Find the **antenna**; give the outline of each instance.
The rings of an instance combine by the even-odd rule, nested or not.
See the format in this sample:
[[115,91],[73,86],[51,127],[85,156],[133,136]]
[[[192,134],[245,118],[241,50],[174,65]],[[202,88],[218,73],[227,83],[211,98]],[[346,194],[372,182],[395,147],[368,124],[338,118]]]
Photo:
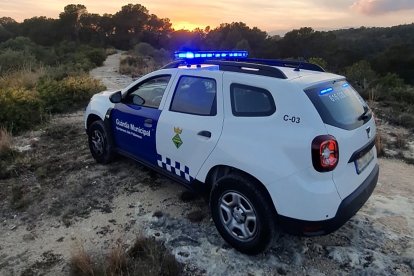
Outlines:
[[306,49],[302,50],[302,57],[300,58],[300,62],[298,66],[293,70],[295,71],[300,71],[301,67],[302,67],[303,63],[307,61]]

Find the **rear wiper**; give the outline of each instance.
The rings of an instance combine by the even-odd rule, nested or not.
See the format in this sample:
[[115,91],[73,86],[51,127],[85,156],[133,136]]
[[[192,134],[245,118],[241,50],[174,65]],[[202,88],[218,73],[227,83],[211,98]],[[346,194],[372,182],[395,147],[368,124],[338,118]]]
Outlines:
[[364,105],[363,108],[364,108],[364,112],[358,117],[358,120],[363,120],[367,118],[368,117],[367,114],[369,111],[370,110],[368,106],[366,105]]

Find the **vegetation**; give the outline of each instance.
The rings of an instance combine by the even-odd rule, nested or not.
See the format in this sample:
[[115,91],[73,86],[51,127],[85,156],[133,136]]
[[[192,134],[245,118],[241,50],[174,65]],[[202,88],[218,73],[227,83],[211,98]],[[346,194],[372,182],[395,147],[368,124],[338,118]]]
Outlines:
[[94,256],[86,252],[83,247],[72,254],[70,265],[71,267],[71,275],[83,276],[102,275],[141,275],[156,276],[160,275],[167,276],[179,275],[182,269],[180,264],[176,260],[174,256],[169,253],[163,244],[151,238],[138,237],[132,247],[127,250],[123,245],[118,244],[105,256]]
[[153,71],[160,68],[171,60],[170,53],[164,49],[157,50],[147,43],[141,42],[135,46],[133,50],[128,51],[128,55],[121,60],[119,70],[121,74],[131,75],[134,77],[143,75]]
[[16,37],[0,44],[0,126],[5,128],[14,133],[31,128],[45,120],[51,113],[63,112],[84,106],[93,94],[105,89],[100,83],[92,79],[85,73],[92,68],[101,65],[107,56],[104,50],[85,45],[79,45],[73,42],[63,41],[56,45],[49,47],[38,45],[26,37]]
[[[169,18],[161,18],[151,13],[141,4],[130,4],[123,6],[117,13],[100,15],[89,13],[83,4],[71,4],[66,6],[57,19],[42,17],[34,17],[19,23],[11,18],[5,17],[0,18],[0,93],[4,95],[0,107],[3,107],[5,97],[12,97],[19,110],[30,110],[29,114],[20,116],[35,119],[29,125],[35,124],[43,119],[45,115],[33,116],[40,109],[43,113],[64,111],[73,97],[76,101],[73,106],[80,106],[82,101],[77,95],[65,96],[64,103],[57,104],[60,96],[66,93],[66,85],[72,80],[63,80],[83,73],[94,67],[102,64],[107,54],[112,54],[115,48],[129,50],[128,55],[121,62],[121,73],[139,76],[160,67],[170,60],[172,51],[195,49],[248,49],[251,56],[261,58],[307,59],[333,72],[346,75],[366,99],[381,102],[380,109],[391,122],[414,129],[414,23],[387,28],[355,28],[332,31],[316,31],[308,27],[292,30],[281,37],[277,35],[270,35],[256,27],[250,27],[242,22],[224,23],[215,28],[196,29],[192,31],[182,30],[174,30]],[[6,118],[4,112],[0,116],[1,124],[14,131],[28,127],[27,123],[20,123],[18,118]],[[85,81],[90,86],[84,96],[101,89],[95,82]],[[20,81],[16,80],[14,74],[25,75]],[[56,95],[50,96],[56,88]],[[105,53],[104,48],[110,49]]]

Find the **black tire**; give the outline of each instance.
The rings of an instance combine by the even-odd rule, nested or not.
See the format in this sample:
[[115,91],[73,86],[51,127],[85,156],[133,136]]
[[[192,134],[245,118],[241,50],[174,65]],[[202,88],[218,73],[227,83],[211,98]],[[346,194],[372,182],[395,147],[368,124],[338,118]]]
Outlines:
[[93,157],[98,163],[105,164],[111,162],[114,156],[112,143],[108,136],[109,134],[102,120],[97,120],[90,125],[88,129],[88,142],[91,153]]
[[[247,176],[232,173],[221,178],[214,184],[210,197],[210,206],[213,220],[221,236],[231,245],[240,252],[248,254],[257,254],[262,252],[268,248],[277,234],[275,223],[275,213],[270,201],[260,190],[258,186],[257,181]],[[233,206],[233,202],[237,202],[237,197],[240,203]]]

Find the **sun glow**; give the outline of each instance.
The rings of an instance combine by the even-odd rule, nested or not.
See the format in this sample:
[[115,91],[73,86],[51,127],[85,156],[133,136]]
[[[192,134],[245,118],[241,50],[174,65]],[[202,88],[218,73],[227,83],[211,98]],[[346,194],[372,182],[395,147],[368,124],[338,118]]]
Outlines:
[[178,21],[173,23],[173,28],[176,30],[187,30],[191,31],[197,28],[204,29],[205,26],[204,26],[197,24],[186,21]]

